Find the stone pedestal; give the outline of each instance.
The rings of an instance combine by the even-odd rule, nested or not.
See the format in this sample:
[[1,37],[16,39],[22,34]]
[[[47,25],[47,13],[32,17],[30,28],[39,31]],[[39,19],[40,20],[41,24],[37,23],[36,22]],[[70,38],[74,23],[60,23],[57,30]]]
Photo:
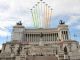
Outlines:
[[64,55],[64,60],[69,60],[68,55]]

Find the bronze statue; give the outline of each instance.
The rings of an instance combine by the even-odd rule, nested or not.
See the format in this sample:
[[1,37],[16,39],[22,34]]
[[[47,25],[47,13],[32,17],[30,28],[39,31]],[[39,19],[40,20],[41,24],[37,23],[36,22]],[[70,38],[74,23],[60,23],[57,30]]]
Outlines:
[[22,22],[21,21],[16,24],[18,25],[22,25]]
[[61,20],[60,19],[60,24],[65,24],[65,22],[64,22]]

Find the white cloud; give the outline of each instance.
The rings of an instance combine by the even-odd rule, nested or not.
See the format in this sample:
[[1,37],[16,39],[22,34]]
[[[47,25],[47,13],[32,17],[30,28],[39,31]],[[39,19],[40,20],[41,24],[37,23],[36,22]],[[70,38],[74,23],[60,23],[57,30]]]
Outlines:
[[79,30],[80,30],[80,25],[77,25],[75,28]]
[[80,19],[80,16],[70,16],[69,20],[65,23],[70,26],[71,25],[76,24],[74,23],[79,23]]
[[[7,27],[15,25],[15,23],[19,21],[19,20],[23,20],[21,21],[23,22],[25,26],[31,26],[32,24],[32,20],[30,10],[32,7],[32,6],[36,4],[39,0],[0,0],[0,6],[2,6],[0,9],[1,11],[4,10],[2,11],[4,12],[0,12],[0,26],[3,30],[5,26],[6,27]],[[47,3],[49,3],[47,4],[53,8],[53,13],[54,15],[63,14],[75,14],[73,13],[78,14],[80,14],[80,0],[73,0],[75,1],[71,0],[42,0],[45,1]],[[71,20],[66,23],[70,25],[76,23],[77,23],[78,19],[79,18],[80,18],[79,16],[71,16],[70,19]],[[9,33],[5,30],[5,31],[1,31],[0,29],[0,33],[1,37],[2,35],[7,36],[5,35]],[[4,34],[1,33],[3,32]]]
[[[15,25],[16,23],[16,21],[13,21],[4,20],[0,21],[1,26],[0,24],[0,36],[2,37],[6,37],[11,35],[10,29],[11,29],[11,27]],[[8,28],[8,29],[7,30],[7,28]],[[10,27],[10,28],[9,28],[9,27]]]
[[80,0],[73,0],[75,1],[71,0],[47,0],[49,4],[49,5],[53,7],[55,15],[56,14],[71,14],[75,13],[76,14],[80,14]]
[[2,45],[0,45],[0,49],[2,49]]
[[[24,17],[21,19],[24,20],[25,18],[26,20],[31,21],[27,19],[31,19],[29,17],[30,16],[30,13],[27,12],[30,12],[29,9],[31,9],[33,5],[36,4],[39,0],[11,0],[11,1],[10,0],[0,0],[1,3],[2,3],[3,7],[5,3],[7,6],[6,7],[8,7],[8,11],[6,9],[4,13],[2,13],[0,12],[0,16],[2,17],[0,18],[1,20],[8,20],[10,17],[16,17],[18,21],[20,17]],[[79,2],[80,0],[75,0],[73,1],[73,0],[65,0],[63,1],[63,0],[44,0],[45,2],[48,3],[48,5],[50,5],[55,10],[53,12],[56,13],[54,14],[55,15],[55,14],[65,14],[65,13],[80,13],[80,7],[79,7],[80,6],[80,2]],[[28,24],[27,22],[26,24]],[[26,15],[26,14],[28,14]],[[24,15],[25,15],[25,16]],[[26,16],[26,17],[25,17]]]
[[6,37],[11,35],[10,32],[6,31],[4,31],[0,30],[0,36],[2,37]]

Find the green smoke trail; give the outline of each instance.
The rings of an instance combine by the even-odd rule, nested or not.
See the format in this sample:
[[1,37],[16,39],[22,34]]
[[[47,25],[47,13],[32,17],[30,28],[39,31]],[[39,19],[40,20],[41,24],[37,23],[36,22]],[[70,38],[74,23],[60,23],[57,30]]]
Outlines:
[[35,8],[33,10],[33,14],[35,27],[38,28],[39,28],[40,25],[38,24],[40,24],[39,21],[40,20],[39,16],[40,18],[39,13],[40,13],[39,10],[39,6],[38,5],[40,4],[36,4]]
[[[33,21],[34,25],[36,28],[43,27],[43,24],[45,28],[48,28],[50,24],[51,15],[52,11],[51,13],[49,6],[47,4],[46,5],[44,1],[44,4],[41,0],[41,2],[37,2],[39,3],[34,6],[36,7],[33,7],[32,11]],[[44,13],[44,14],[43,15],[43,13]]]
[[38,10],[38,6],[37,4],[35,8],[36,16],[36,25],[37,23],[36,27],[39,28],[39,17]]
[[37,24],[37,20],[36,9],[34,7],[33,12],[34,22],[36,29],[38,27]]
[[34,27],[35,27],[35,23],[34,16],[32,9],[31,8],[31,12],[33,20]]
[[40,13],[39,8],[40,10],[39,4],[39,2],[37,6],[36,7],[36,11],[37,19],[38,29],[40,26]]
[[36,9],[34,9],[34,13],[35,21],[35,27],[37,28],[38,27],[37,24],[37,20]]

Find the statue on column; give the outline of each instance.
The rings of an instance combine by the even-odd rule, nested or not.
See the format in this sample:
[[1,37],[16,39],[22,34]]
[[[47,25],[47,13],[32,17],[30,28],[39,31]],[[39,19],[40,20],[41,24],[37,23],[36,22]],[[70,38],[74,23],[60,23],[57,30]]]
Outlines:
[[13,53],[13,48],[11,46],[11,53]]
[[67,55],[68,53],[66,45],[64,48],[64,54]]
[[68,53],[66,45],[64,48],[64,60],[69,60],[70,59]]
[[29,48],[27,48],[26,55],[29,55]]
[[42,31],[40,34],[40,37],[43,37]]
[[12,43],[10,49],[12,54],[13,52],[14,54],[14,50],[12,49],[14,49],[14,45]]
[[56,56],[58,54],[57,47],[56,49]]
[[20,54],[20,52],[22,49],[22,47],[18,47],[17,52],[17,54]]
[[45,45],[43,43],[43,33],[41,31],[40,35],[40,39],[39,44],[41,46]]

